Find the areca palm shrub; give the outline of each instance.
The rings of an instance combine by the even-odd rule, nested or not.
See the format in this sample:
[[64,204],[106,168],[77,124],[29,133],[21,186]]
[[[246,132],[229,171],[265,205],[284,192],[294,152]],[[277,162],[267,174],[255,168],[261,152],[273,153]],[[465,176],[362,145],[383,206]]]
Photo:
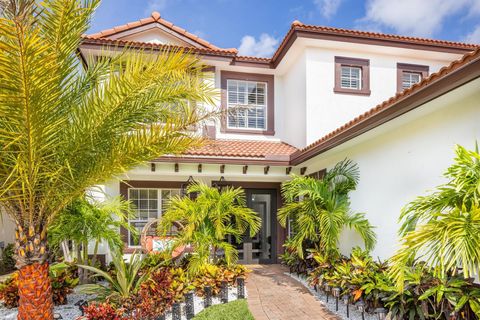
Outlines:
[[162,218],[159,228],[160,233],[166,234],[177,221],[183,225],[173,244],[173,249],[183,246],[193,245],[194,251],[189,262],[189,271],[196,274],[203,266],[211,262],[212,251],[223,250],[227,264],[235,263],[238,258],[238,253],[234,246],[226,240],[228,236],[234,237],[240,243],[243,235],[247,232],[253,237],[261,228],[261,219],[256,212],[246,206],[245,191],[241,188],[226,187],[222,190],[199,183],[194,183],[187,188],[187,193],[196,195],[195,199],[177,196],[170,201],[169,206]]
[[0,19],[0,203],[2,208],[16,223],[16,265],[19,270],[19,319],[53,319],[52,293],[48,275],[47,228],[67,205],[84,193],[87,188],[104,182],[144,162],[166,153],[177,154],[201,141],[190,129],[211,114],[200,107],[203,103],[211,105],[215,92],[203,78],[203,67],[196,57],[182,51],[168,52],[127,51],[114,57],[99,57],[94,65],[83,71],[76,52],[99,0],[8,0]]
[[303,259],[304,246],[308,242],[317,246],[328,256],[334,256],[338,254],[338,243],[341,232],[345,228],[350,228],[358,232],[364,242],[366,249],[372,249],[376,242],[376,236],[371,225],[363,213],[351,213],[348,193],[356,188],[359,178],[359,170],[357,164],[349,160],[345,160],[336,164],[334,168],[327,172],[324,178],[319,180],[309,177],[294,176],[292,180],[282,183],[282,194],[286,203],[278,212],[278,218],[281,225],[285,227],[289,221],[295,233],[290,239],[289,243],[296,250],[298,255]]
[[478,274],[480,267],[480,157],[478,150],[469,150],[457,145],[455,151],[456,156],[454,162],[443,174],[448,181],[444,184],[439,186],[431,193],[425,196],[421,196],[405,206],[400,217],[401,227],[399,233],[401,237],[401,247],[391,259],[392,273],[396,280],[399,287],[403,287],[405,274],[411,263],[417,260],[424,260],[430,268],[433,268],[437,276],[443,277],[448,273],[455,273],[460,267],[466,278],[472,277]]
[[[134,214],[130,202],[123,199],[121,197],[109,198],[103,201],[94,200],[83,196],[75,200],[64,209],[52,223],[48,229],[48,243],[50,248],[61,248],[63,252],[65,260],[70,261],[75,257],[78,263],[83,265],[90,264],[94,266],[97,260],[99,246],[103,241],[108,245],[111,251],[115,252],[120,251],[124,244],[118,230],[122,227],[128,230],[134,234],[138,231],[128,223],[128,217]],[[79,269],[80,278],[81,282],[86,282],[88,274],[83,269]],[[88,246],[91,241],[94,245],[91,261],[89,263]],[[70,248],[66,243],[71,240],[74,253],[70,252]]]

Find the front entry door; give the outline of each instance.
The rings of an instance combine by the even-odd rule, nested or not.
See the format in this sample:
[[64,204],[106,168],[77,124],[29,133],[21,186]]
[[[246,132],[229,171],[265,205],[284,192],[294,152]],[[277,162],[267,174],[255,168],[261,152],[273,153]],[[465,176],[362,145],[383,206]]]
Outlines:
[[237,245],[239,253],[239,263],[246,264],[262,264],[273,263],[276,252],[276,190],[262,189],[246,189],[247,206],[256,212],[261,219],[262,223],[260,230],[256,235],[252,237],[247,233],[243,238],[243,242]]

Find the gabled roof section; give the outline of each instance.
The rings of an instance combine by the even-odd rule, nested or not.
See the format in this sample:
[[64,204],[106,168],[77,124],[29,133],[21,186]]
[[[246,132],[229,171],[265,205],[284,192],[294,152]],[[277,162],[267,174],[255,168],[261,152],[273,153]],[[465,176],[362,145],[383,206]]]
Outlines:
[[420,82],[405,90],[399,93],[333,131],[306,147],[292,154],[291,159],[291,164],[296,165],[344,143],[366,132],[400,116],[450,91],[475,79],[480,77],[480,47],[474,51],[465,54],[461,59],[454,61],[449,65],[432,74]]
[[150,25],[153,27],[156,25],[171,31],[175,36],[189,40],[194,46],[214,50],[221,50],[220,48],[178,26],[162,18],[159,12],[153,11],[150,17],[146,18],[109,29],[101,31],[97,33],[89,35],[85,35],[84,38],[89,39],[116,39],[123,34]]
[[415,49],[436,51],[458,53],[465,53],[474,50],[480,46],[476,44],[470,44],[459,42],[432,39],[415,37],[411,37],[373,32],[362,31],[322,26],[304,24],[296,19],[291,25],[289,32],[285,36],[271,59],[273,66],[276,67],[296,39],[300,37],[337,41],[389,46]]
[[123,48],[125,47],[139,49],[151,49],[161,51],[180,50],[184,50],[193,53],[201,55],[218,56],[228,58],[234,57],[237,53],[237,49],[215,49],[192,47],[187,47],[175,45],[141,42],[136,41],[120,40],[104,38],[91,38],[84,35],[81,46],[84,47],[90,45],[96,45],[109,47],[114,48]]

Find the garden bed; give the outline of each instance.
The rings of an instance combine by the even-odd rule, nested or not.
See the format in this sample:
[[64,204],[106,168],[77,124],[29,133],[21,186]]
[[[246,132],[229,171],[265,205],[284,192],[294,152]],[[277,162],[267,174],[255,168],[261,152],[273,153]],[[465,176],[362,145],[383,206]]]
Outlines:
[[[355,320],[362,320],[362,315],[353,304],[349,304],[349,317],[347,317],[347,310],[346,306],[340,298],[338,305],[338,312],[336,309],[336,301],[334,297],[330,295],[327,303],[327,298],[326,294],[322,291],[316,291],[308,282],[306,276],[286,272],[285,274],[289,276],[299,282],[308,289],[311,294],[325,307],[330,311],[342,319]],[[364,313],[364,320],[376,320],[377,316],[374,314]]]
[[[65,320],[74,320],[80,317],[82,314],[79,308],[76,304],[80,301],[91,300],[94,298],[90,295],[82,294],[74,292],[74,293],[68,295],[68,304],[54,307],[55,313],[59,314]],[[14,308],[8,309],[2,305],[0,308],[0,319],[5,320],[17,320],[18,309]],[[197,315],[204,310],[204,299],[194,294],[194,313]],[[237,287],[229,287],[228,294],[228,301],[235,301],[238,299],[237,292]],[[187,319],[185,311],[186,307],[184,301],[181,305],[182,320]],[[217,296],[212,298],[212,306],[221,304],[221,299]],[[171,311],[166,313],[166,320],[172,320],[172,315]],[[199,318],[203,320],[208,318]],[[247,294],[246,289],[245,290],[245,294]],[[217,319],[216,317],[211,319]]]

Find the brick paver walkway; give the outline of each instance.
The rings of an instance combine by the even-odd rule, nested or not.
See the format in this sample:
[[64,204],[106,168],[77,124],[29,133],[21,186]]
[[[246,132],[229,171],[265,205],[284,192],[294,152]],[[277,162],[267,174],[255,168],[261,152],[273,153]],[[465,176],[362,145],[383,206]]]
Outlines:
[[302,284],[283,273],[287,271],[283,266],[277,265],[260,265],[258,266],[247,266],[254,271],[249,276],[246,284],[248,295],[247,301],[250,309],[256,320],[338,320],[339,318],[323,307],[321,303],[315,299]]

